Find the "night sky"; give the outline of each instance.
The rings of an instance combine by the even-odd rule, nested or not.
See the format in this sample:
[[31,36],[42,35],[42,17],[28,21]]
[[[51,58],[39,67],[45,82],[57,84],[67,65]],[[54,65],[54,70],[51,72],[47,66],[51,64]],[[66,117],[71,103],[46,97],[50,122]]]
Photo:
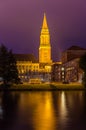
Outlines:
[[82,47],[86,48],[86,0],[0,0],[0,43],[4,43],[9,49],[12,49],[14,53],[33,53],[37,58],[38,56],[38,49],[39,47],[40,33],[43,19],[44,11],[46,14],[49,28],[51,37],[52,54],[52,58],[55,62],[56,61],[58,60],[60,56],[62,51],[66,49],[72,45],[78,45]]

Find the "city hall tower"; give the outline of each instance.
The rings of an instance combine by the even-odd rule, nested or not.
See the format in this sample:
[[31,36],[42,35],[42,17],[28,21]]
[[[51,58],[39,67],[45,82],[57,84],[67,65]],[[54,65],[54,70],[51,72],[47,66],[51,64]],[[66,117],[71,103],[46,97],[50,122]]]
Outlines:
[[51,57],[51,50],[50,39],[50,35],[48,26],[45,12],[44,14],[43,23],[42,25],[40,37],[40,41],[39,52],[39,63],[51,63],[52,62]]

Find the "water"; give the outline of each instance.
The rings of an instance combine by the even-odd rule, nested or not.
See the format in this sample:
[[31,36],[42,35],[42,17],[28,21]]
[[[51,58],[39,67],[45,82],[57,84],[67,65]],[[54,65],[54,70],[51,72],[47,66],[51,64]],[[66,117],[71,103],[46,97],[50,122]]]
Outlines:
[[0,130],[86,130],[86,92],[82,91],[60,91],[52,92],[45,91],[41,92],[3,92],[5,93],[0,92]]

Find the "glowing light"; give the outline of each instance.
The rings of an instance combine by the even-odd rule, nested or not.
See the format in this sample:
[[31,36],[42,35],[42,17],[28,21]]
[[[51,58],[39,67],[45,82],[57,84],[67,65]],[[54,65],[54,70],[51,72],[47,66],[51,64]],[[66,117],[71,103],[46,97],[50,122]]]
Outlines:
[[[55,118],[53,109],[52,104],[52,100],[51,102],[52,98],[51,93],[47,93],[49,94],[45,96],[45,101],[44,103],[42,98],[42,100],[38,105],[35,111],[35,113],[33,119],[34,124],[35,128],[35,130],[54,130],[55,123],[55,119],[53,118]],[[40,120],[40,124],[39,122]]]
[[66,93],[62,92],[61,97],[61,102],[60,115],[62,121],[64,124],[67,120],[67,110],[66,103],[65,94]]
[[43,23],[41,31],[40,40],[39,53],[39,62],[42,63],[51,63],[52,62],[51,59],[51,51],[50,40],[50,36],[48,27],[45,13],[44,12],[44,16]]
[[46,14],[44,12],[44,16],[42,28],[44,29],[48,29],[47,21],[46,18]]

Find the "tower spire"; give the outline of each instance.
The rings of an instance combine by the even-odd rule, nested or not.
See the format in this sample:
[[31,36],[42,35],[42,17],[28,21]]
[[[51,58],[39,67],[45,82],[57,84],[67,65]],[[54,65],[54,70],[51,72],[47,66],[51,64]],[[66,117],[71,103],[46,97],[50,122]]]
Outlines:
[[50,35],[47,23],[46,15],[44,12],[43,24],[42,25],[40,37],[40,41],[39,52],[39,62],[42,63],[51,63],[52,62],[51,57],[51,50],[50,39]]
[[48,27],[47,23],[46,14],[44,13],[43,23],[42,27],[43,29],[47,29]]

